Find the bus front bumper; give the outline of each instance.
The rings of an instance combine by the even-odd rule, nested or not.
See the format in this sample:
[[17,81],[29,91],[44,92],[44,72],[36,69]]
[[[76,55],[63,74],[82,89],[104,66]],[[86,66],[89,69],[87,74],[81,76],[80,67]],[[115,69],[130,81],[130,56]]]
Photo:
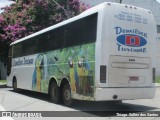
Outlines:
[[95,101],[100,101],[115,100],[124,100],[139,99],[149,99],[154,98],[155,94],[156,88],[154,85],[153,87],[143,88],[96,88],[95,95]]

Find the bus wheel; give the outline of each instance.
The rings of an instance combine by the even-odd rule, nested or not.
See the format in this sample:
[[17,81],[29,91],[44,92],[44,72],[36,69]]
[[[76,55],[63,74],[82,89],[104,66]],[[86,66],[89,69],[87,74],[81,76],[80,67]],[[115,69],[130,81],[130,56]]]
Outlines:
[[113,101],[107,101],[108,104],[122,104],[122,100],[115,100]]
[[72,106],[73,104],[73,99],[71,97],[71,92],[70,85],[68,83],[64,85],[63,89],[62,98],[63,96],[63,101],[66,106]]
[[60,102],[60,92],[59,88],[55,82],[52,82],[50,86],[50,94],[51,100],[52,102],[57,104],[58,103]]
[[17,87],[17,81],[15,77],[14,76],[12,86],[14,91],[16,92],[18,90]]

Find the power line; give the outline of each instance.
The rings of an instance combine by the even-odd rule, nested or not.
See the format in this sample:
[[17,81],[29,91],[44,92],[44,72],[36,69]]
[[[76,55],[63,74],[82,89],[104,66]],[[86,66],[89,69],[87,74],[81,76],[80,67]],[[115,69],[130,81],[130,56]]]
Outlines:
[[67,19],[71,18],[70,17],[70,15],[68,11],[62,7],[59,3],[54,0],[50,0],[53,2],[63,10],[65,11],[67,15]]

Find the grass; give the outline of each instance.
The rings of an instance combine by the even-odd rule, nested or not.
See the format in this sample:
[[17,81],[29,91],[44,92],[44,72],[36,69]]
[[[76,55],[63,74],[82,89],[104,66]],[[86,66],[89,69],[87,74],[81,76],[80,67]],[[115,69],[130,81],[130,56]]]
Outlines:
[[156,83],[160,83],[160,77],[156,77]]
[[0,80],[0,83],[7,83],[7,80]]

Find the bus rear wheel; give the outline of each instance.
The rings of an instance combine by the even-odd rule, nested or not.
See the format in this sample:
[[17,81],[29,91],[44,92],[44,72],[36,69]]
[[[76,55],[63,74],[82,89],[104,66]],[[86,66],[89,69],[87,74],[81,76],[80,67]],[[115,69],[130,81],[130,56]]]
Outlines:
[[71,92],[70,85],[68,83],[64,85],[62,95],[64,104],[67,106],[72,106],[73,104],[73,99],[71,97]]
[[60,102],[60,92],[59,88],[55,82],[52,82],[50,86],[50,94],[51,100],[52,102],[57,104],[58,103]]

